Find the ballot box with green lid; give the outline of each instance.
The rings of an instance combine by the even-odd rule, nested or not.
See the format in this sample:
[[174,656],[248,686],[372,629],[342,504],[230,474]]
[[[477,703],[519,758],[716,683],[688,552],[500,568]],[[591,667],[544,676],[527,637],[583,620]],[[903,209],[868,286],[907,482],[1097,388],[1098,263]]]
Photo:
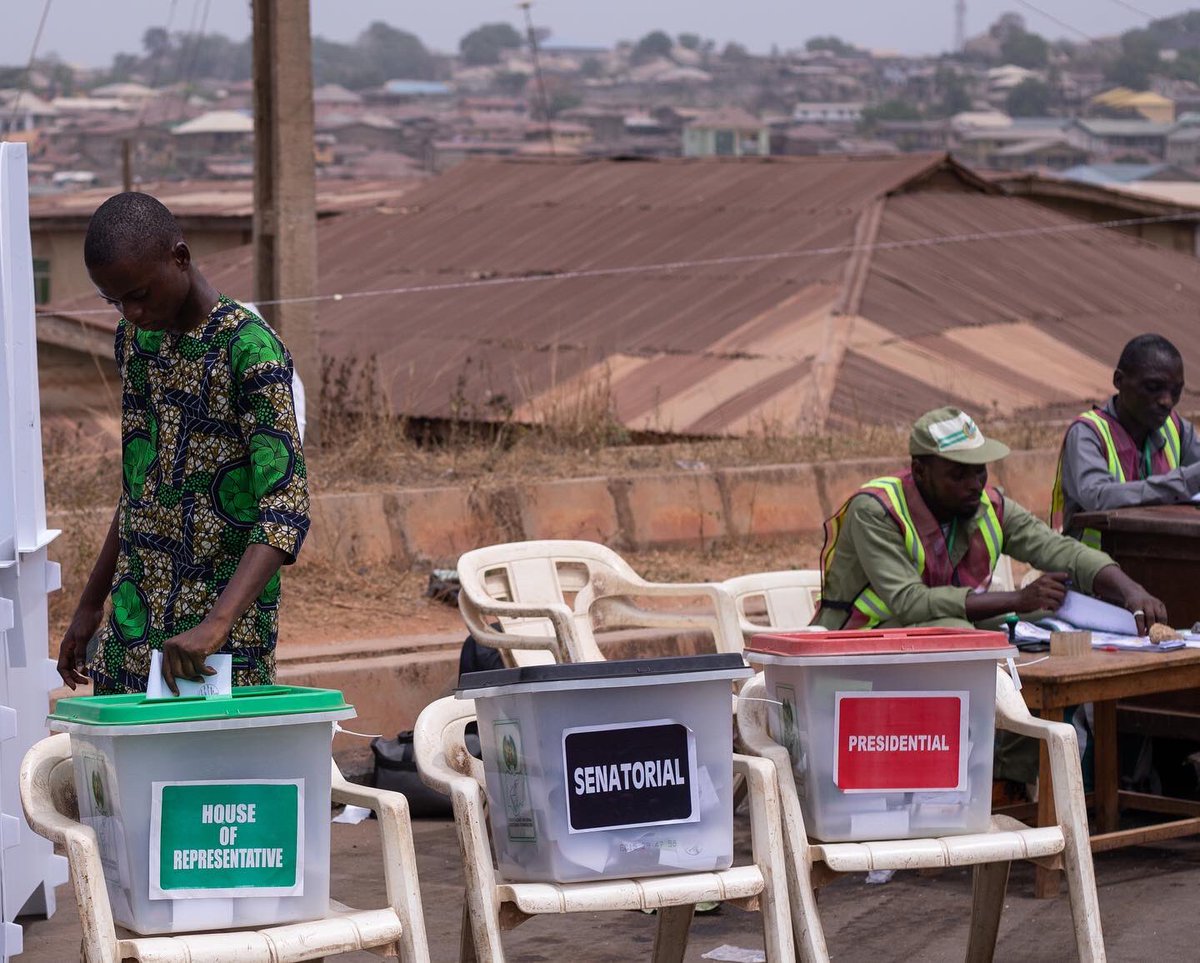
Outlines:
[[765,666],[765,688],[774,703],[769,714],[772,737],[789,750],[807,832],[822,841],[896,839],[985,832],[990,820],[997,660],[1017,654],[1002,633],[948,628],[910,629],[755,635],[745,655],[750,663]]
[[732,682],[753,674],[737,653],[698,656],[535,666],[463,675],[457,695],[475,700],[493,840],[500,875],[509,881],[573,881],[721,870],[732,865]]
[[282,686],[234,687],[231,697],[148,700],[141,694],[60,699],[47,724],[52,730],[70,732],[75,780],[81,820],[96,832],[114,920],[136,933],[147,934],[266,925],[319,918],[328,915],[331,742],[334,721],[356,715],[337,690]]

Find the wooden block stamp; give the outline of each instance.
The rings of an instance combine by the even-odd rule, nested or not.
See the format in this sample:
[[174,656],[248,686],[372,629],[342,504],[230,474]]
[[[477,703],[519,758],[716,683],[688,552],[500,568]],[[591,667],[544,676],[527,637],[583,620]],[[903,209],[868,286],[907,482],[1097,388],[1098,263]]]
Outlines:
[[1092,633],[1088,631],[1053,631],[1050,637],[1050,656],[1076,656],[1088,654],[1092,651]]

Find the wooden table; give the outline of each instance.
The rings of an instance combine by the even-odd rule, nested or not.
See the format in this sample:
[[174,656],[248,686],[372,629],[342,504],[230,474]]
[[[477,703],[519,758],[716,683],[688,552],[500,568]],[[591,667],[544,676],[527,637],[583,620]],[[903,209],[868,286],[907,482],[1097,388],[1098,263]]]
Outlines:
[[1075,516],[1072,524],[1098,530],[1101,534],[1102,548],[1115,559],[1128,574],[1165,603],[1173,625],[1185,628],[1200,620],[1200,595],[1194,588],[1200,578],[1200,506],[1190,504],[1126,508],[1084,513]]
[[[1065,708],[1092,701],[1094,708],[1095,793],[1095,832],[1091,837],[1092,851],[1096,852],[1200,833],[1200,802],[1120,790],[1117,747],[1116,700],[1134,696],[1200,687],[1200,649],[1182,649],[1163,653],[1095,652],[1081,656],[1054,656],[1031,665],[1021,665],[1022,694],[1029,708],[1045,719],[1062,722]],[[1056,823],[1048,755],[1043,744],[1041,752],[1037,818],[1039,827]],[[1186,817],[1135,829],[1119,830],[1120,809],[1125,808]],[[1040,899],[1056,895],[1062,872],[1037,866],[1035,892]],[[1026,655],[1022,661],[1038,658]]]

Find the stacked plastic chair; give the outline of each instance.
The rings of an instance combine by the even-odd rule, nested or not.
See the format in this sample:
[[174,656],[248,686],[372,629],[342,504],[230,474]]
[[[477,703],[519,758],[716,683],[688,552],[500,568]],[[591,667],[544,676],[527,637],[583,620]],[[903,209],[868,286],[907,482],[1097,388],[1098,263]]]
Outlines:
[[28,217],[28,189],[25,145],[4,143],[0,145],[0,644],[0,890],[4,918],[0,932],[0,958],[7,959],[22,952],[21,928],[13,921],[21,914],[51,915],[55,908],[55,887],[67,881],[66,859],[53,854],[50,842],[32,832],[22,816],[18,790],[18,771],[25,752],[44,735],[49,692],[59,684],[54,663],[48,657],[48,614],[46,594],[61,587],[59,565],[47,560],[47,547],[59,532],[47,529],[43,480],[31,247]]

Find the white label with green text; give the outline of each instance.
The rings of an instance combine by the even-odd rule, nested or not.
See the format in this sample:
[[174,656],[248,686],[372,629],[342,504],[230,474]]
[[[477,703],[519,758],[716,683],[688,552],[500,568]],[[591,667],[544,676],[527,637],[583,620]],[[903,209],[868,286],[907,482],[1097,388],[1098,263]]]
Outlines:
[[303,894],[304,859],[304,780],[264,780],[153,782],[150,845],[150,900],[232,896],[297,896]]

